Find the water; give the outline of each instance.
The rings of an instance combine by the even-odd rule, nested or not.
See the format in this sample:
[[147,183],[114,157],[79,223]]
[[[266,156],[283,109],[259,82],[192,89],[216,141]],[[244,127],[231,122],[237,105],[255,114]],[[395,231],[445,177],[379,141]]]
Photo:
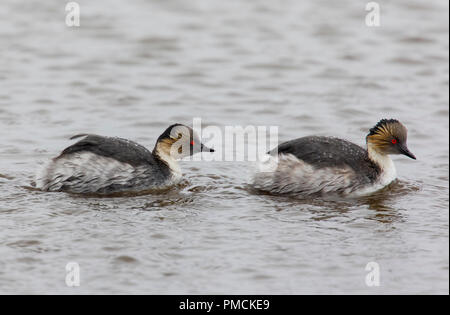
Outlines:
[[[384,294],[389,293],[449,293],[449,189],[449,131],[448,1],[407,1],[381,2],[381,28],[365,27],[365,1],[213,1],[209,0],[109,1],[81,2],[81,27],[69,29],[65,24],[64,2],[3,0],[0,14],[0,293],[253,293],[257,294],[340,293]],[[394,157],[400,180],[387,190],[367,199],[343,201],[305,201],[254,193],[247,188],[251,170],[246,162],[182,162],[185,179],[180,187],[159,194],[118,198],[84,198],[61,193],[44,193],[30,189],[37,165],[69,145],[68,137],[83,132],[121,136],[152,148],[159,134],[172,122],[191,123],[193,117],[201,117],[204,125],[278,125],[280,141],[311,134],[336,135],[363,145],[366,132],[381,118],[398,118],[409,128],[409,147],[419,160]],[[65,283],[67,262],[77,262],[81,269],[81,287],[69,288]],[[366,263],[373,261],[380,265],[381,286],[366,287]]]

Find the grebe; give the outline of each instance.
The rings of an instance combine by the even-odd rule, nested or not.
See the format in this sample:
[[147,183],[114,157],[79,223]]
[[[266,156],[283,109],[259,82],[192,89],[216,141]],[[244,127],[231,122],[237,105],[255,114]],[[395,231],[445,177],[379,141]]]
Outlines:
[[200,152],[215,152],[203,145],[198,137],[191,128],[180,124],[174,124],[166,129],[157,140],[154,150],[151,152],[144,147],[134,142],[125,139],[84,134],[75,136],[70,139],[85,137],[66,149],[57,157],[51,160],[38,174],[36,178],[36,187],[44,191],[59,191],[77,193],[110,194],[120,192],[138,192],[150,189],[166,187],[177,183],[181,178],[181,171],[176,160]]
[[394,154],[403,154],[413,159],[417,158],[407,149],[407,128],[396,119],[381,119],[369,132],[366,138],[367,150],[348,141],[332,137],[310,136],[301,138],[283,143],[276,149],[269,152],[273,166],[256,173],[253,183],[254,188],[271,193],[282,194],[292,194],[300,197],[332,195],[351,196],[363,196],[374,192],[388,185],[396,179],[396,172],[394,164],[389,155]]

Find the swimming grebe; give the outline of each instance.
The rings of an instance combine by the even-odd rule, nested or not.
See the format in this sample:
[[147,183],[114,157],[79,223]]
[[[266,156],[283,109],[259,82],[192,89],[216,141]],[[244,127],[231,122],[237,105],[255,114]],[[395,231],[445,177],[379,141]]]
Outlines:
[[84,138],[66,149],[41,170],[36,179],[36,187],[44,191],[61,191],[75,193],[84,193],[107,194],[122,192],[138,192],[150,189],[166,187],[176,183],[181,179],[181,171],[176,160],[200,152],[215,152],[203,145],[198,137],[191,128],[180,124],[174,124],[166,129],[157,140],[154,150],[150,152],[144,147],[134,142],[125,139],[83,134],[72,137],[71,139]]
[[396,170],[389,154],[403,154],[413,159],[417,159],[407,148],[407,128],[397,120],[391,119],[383,119],[372,128],[366,138],[367,150],[346,140],[331,137],[311,136],[285,142],[269,153],[276,161],[273,167],[257,173],[254,178],[254,187],[259,190],[281,194],[293,194],[301,197],[331,195],[352,196],[361,196],[370,194],[388,185],[396,179]]

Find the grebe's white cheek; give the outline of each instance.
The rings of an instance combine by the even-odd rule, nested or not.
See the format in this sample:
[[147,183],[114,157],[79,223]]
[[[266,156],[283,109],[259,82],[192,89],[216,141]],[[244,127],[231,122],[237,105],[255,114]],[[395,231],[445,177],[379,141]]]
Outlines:
[[170,157],[175,160],[180,160],[186,157],[191,156],[192,149],[190,143],[186,141],[183,140],[183,138],[179,139],[172,144],[170,148]]

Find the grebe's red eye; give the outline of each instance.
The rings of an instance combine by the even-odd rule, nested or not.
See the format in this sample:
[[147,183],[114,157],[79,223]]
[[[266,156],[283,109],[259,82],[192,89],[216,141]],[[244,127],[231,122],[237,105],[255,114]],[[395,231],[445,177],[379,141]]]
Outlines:
[[194,143],[196,142],[192,141],[190,142],[191,146],[194,146],[196,144]]
[[397,142],[397,140],[395,139],[393,139],[391,140],[392,144],[396,144]]

